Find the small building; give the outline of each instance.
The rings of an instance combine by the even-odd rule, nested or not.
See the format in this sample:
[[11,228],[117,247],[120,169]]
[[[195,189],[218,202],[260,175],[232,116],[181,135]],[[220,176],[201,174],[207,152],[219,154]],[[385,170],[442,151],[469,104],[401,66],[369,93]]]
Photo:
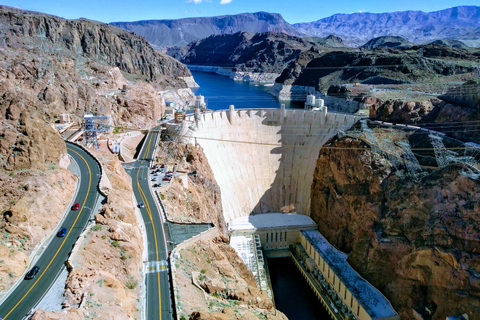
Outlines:
[[195,97],[195,104],[194,106],[195,108],[204,109],[206,108],[206,105],[204,97],[205,96],[199,95]]
[[229,222],[228,230],[230,235],[255,234],[259,235],[261,245],[264,250],[283,250],[288,249],[290,245],[293,245],[299,241],[299,230],[317,230],[317,224],[309,217],[305,215],[297,214],[268,213],[247,216],[235,219]]
[[319,98],[318,100],[314,95],[308,95],[305,102],[304,109],[309,110],[322,111],[324,107],[325,109],[324,100]]
[[60,124],[65,124],[70,123],[71,119],[70,118],[70,114],[60,114],[59,120]]
[[184,121],[185,119],[186,113],[181,109],[177,110],[176,110],[174,114],[175,123],[180,123]]

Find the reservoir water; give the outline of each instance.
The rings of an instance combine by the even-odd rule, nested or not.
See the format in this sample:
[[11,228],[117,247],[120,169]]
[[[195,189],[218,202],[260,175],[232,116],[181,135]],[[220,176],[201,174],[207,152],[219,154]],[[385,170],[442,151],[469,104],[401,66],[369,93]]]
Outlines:
[[283,258],[271,258],[267,259],[271,282],[275,300],[276,308],[281,311],[287,316],[289,320],[330,320],[330,317],[325,309],[305,280],[290,257]]
[[236,108],[280,108],[280,104],[285,104],[287,109],[295,106],[289,101],[277,101],[269,92],[272,87],[263,85],[240,81],[234,81],[225,76],[218,75],[214,73],[191,71],[194,78],[201,88],[191,90],[197,95],[202,94],[207,102],[207,109],[218,110],[228,109],[232,103]]

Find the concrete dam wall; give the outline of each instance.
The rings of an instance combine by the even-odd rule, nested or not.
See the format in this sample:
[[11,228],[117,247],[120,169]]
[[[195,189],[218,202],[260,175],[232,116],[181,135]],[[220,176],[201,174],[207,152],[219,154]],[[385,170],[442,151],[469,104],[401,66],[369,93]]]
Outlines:
[[319,151],[325,142],[340,131],[349,129],[361,117],[345,114],[327,113],[326,109],[322,111],[290,110],[280,109],[242,109],[236,110],[232,108],[228,111],[219,111],[187,117],[187,120],[195,122],[192,143],[196,142],[203,148],[214,174],[215,178],[221,189],[223,210],[226,221],[256,213],[280,212],[282,208],[287,206],[294,207],[293,211],[301,214],[310,215],[310,191]]

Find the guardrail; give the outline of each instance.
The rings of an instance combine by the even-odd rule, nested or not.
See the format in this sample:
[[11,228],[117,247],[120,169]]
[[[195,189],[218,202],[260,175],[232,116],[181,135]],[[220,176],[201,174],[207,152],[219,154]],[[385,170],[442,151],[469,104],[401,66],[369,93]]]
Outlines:
[[[29,255],[30,261],[28,265],[21,276],[6,290],[0,295],[0,304],[2,304],[8,297],[11,293],[13,291],[17,288],[21,281],[23,281],[26,274],[38,260],[42,251],[49,244],[56,235],[58,229],[63,223],[75,201],[75,197],[72,198],[68,206],[64,210],[60,219],[56,226],[52,230],[51,234],[43,238],[35,247]],[[80,186],[81,178],[79,175],[76,184],[75,196],[77,194]],[[76,164],[76,161],[69,155],[71,161]]]
[[104,173],[105,171],[101,162],[100,161],[89,149],[82,145],[75,142],[65,141],[67,142],[75,145],[79,147],[91,156],[96,162],[100,169],[100,179],[98,188],[101,195],[105,197],[106,198],[108,198],[108,191],[103,189],[103,184],[106,184],[106,176]]

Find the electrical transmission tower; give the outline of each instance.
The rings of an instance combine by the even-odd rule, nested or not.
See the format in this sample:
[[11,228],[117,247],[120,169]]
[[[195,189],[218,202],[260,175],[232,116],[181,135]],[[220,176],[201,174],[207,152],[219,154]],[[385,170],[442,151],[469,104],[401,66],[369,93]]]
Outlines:
[[84,134],[84,144],[92,143],[97,151],[99,148],[97,137],[97,133],[108,132],[110,128],[108,124],[109,116],[95,116],[91,114],[84,114],[84,129],[83,127]]

